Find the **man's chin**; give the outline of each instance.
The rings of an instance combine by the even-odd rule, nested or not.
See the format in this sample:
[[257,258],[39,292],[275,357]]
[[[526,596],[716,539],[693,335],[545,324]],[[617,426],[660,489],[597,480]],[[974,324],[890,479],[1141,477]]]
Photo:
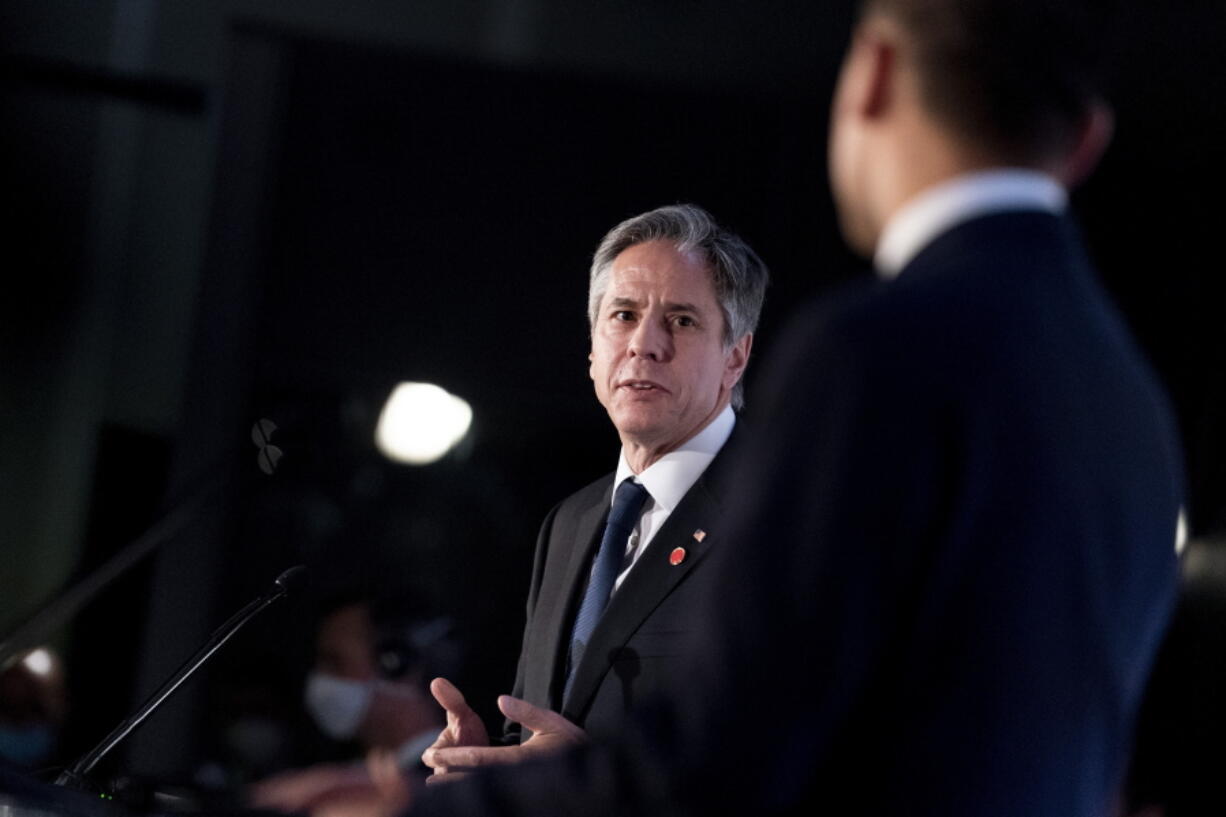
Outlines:
[[847,246],[857,255],[863,258],[871,258],[875,250],[878,235],[867,220],[862,218],[857,218],[843,209],[839,220],[840,232]]
[[650,444],[656,440],[667,438],[675,423],[658,411],[646,411],[642,406],[625,408],[614,413],[611,418],[623,441],[630,440],[640,445]]

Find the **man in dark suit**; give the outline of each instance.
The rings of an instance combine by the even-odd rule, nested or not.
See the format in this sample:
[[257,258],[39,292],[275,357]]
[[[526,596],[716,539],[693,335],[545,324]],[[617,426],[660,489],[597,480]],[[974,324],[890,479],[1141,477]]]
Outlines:
[[[747,517],[732,532],[761,544],[793,540],[785,561],[758,548],[725,572],[724,595],[739,587],[744,608],[716,618],[705,650],[739,701],[767,693],[789,716],[769,741],[790,748],[787,763],[756,770],[768,782],[756,794],[795,809],[833,800],[855,814],[1106,815],[1119,786],[1146,677],[1171,611],[1176,587],[1175,539],[1181,490],[1179,446],[1164,394],[1093,271],[1067,207],[1067,191],[1092,170],[1110,136],[1110,111],[1095,91],[1094,60],[1106,33],[1087,3],[992,0],[872,0],[856,31],[838,83],[831,124],[830,173],[844,233],[854,247],[873,257],[877,280],[819,303],[799,316],[759,403],[773,421],[745,469]],[[761,732],[760,716],[738,708],[723,727],[734,736]],[[745,772],[708,757],[703,776]],[[737,647],[766,644],[746,662]],[[875,785],[864,790],[853,782],[868,772]]]
[[1109,139],[1111,116],[1096,87],[1096,63],[1106,38],[1101,3],[1077,0],[867,0],[843,66],[832,114],[829,171],[848,242],[873,258],[879,278],[805,310],[781,346],[756,407],[771,421],[752,440],[739,473],[745,494],[728,534],[738,548],[712,554],[717,575],[688,695],[638,718],[620,743],[569,754],[562,765],[520,770],[514,779],[486,775],[424,811],[555,814],[831,813],[885,815],[1104,815],[1112,811],[1145,678],[1173,605],[1181,463],[1169,409],[1159,386],[1097,280],[1067,210],[1067,191],[1092,169]]
[[[527,622],[513,695],[498,701],[508,721],[504,745],[491,747],[483,725],[455,687],[441,678],[432,685],[435,696],[447,712],[449,726],[423,758],[441,776],[485,765],[513,763],[590,736],[608,738],[617,735],[628,709],[641,698],[680,691],[690,671],[681,658],[683,642],[702,624],[695,603],[708,581],[707,553],[724,546],[724,511],[731,479],[723,449],[737,430],[733,407],[740,408],[740,378],[747,363],[767,280],[766,268],[745,242],[717,225],[700,207],[684,205],[661,208],[629,219],[608,232],[594,255],[590,282],[591,374],[597,395],[618,432],[623,446],[616,471],[564,500],[546,517],[538,540],[527,607]],[[615,488],[638,491],[638,504],[617,531]]]

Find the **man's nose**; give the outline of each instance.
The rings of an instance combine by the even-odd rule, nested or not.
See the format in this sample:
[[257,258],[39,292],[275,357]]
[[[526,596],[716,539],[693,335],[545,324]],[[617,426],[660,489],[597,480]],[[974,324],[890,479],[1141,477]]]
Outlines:
[[655,321],[644,320],[638,326],[630,339],[629,350],[631,356],[645,358],[659,362],[665,362],[673,356],[672,338],[666,327]]

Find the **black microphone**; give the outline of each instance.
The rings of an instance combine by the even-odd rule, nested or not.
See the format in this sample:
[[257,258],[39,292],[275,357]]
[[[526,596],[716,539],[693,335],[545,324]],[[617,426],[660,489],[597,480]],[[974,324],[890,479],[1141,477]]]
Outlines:
[[56,778],[55,785],[86,791],[89,787],[86,776],[102,758],[139,725],[244,625],[264,609],[284,596],[298,583],[305,566],[297,565],[282,572],[275,581],[273,587],[244,607],[215,631],[207,643],[175,672],[134,714],[125,720],[92,749]]

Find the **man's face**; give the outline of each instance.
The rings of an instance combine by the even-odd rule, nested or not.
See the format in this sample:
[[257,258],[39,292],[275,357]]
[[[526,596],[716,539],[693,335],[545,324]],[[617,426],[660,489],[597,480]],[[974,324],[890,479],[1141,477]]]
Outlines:
[[864,255],[871,254],[877,238],[875,227],[865,199],[868,183],[867,174],[872,170],[863,119],[860,115],[872,70],[869,50],[858,35],[853,40],[843,62],[832,103],[828,144],[828,173],[842,233],[849,246]]
[[608,287],[601,300],[592,331],[591,374],[597,395],[625,444],[632,444],[666,452],[695,435],[729,403],[731,390],[744,369],[751,339],[748,334],[726,351],[723,344],[725,323],[706,264],[697,254],[679,252],[671,242],[658,240],[635,245],[620,253],[612,264]]

